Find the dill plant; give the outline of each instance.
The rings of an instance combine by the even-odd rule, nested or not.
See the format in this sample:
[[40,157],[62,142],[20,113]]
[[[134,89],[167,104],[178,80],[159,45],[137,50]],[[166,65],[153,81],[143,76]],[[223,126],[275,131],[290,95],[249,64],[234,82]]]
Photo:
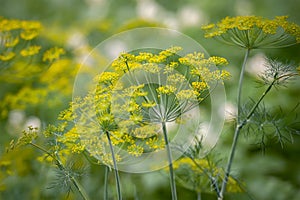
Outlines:
[[[79,164],[74,161],[68,161],[66,155],[70,155],[69,150],[62,151],[63,147],[60,145],[63,144],[57,141],[57,135],[52,134],[55,132],[58,133],[59,129],[52,127],[44,131],[42,135],[40,134],[38,129],[31,126],[27,128],[29,129],[23,131],[23,135],[15,142],[13,139],[11,142],[8,151],[13,151],[14,149],[21,148],[26,145],[29,145],[45,154],[38,158],[36,158],[42,162],[47,162],[52,163],[56,166],[57,172],[57,180],[53,183],[51,187],[55,187],[61,189],[65,189],[68,194],[73,190],[72,188],[76,189],[81,197],[85,200],[90,200],[86,192],[83,187],[77,179],[82,176],[85,170],[82,168],[84,165],[80,164],[79,168],[74,166]],[[50,144],[50,148],[44,147],[38,143],[42,143],[38,140],[42,139],[43,137],[47,137]]]
[[[202,53],[191,53],[184,56],[178,56],[177,53],[183,49],[179,47],[171,47],[164,50],[147,50],[121,54],[117,59],[113,61],[110,68],[94,78],[95,87],[85,96],[75,98],[70,104],[69,108],[61,112],[58,118],[60,122],[56,125],[51,125],[42,133],[49,146],[47,149],[32,142],[34,138],[25,133],[20,142],[27,138],[25,144],[30,144],[45,153],[40,159],[55,163],[60,171],[59,177],[68,177],[69,182],[76,188],[84,199],[88,199],[86,193],[79,184],[71,169],[67,167],[67,161],[73,154],[84,154],[89,161],[95,164],[102,164],[106,166],[104,200],[109,198],[107,184],[108,172],[110,168],[114,168],[117,194],[118,199],[123,199],[118,166],[139,158],[142,154],[166,149],[167,161],[169,168],[172,199],[177,199],[172,153],[170,143],[175,136],[168,132],[167,123],[183,123],[182,119],[183,115],[196,107],[208,96],[211,82],[216,83],[230,77],[230,73],[223,69],[214,68],[217,66],[224,66],[228,64],[226,59],[213,56],[206,59]],[[94,163],[91,158],[95,158],[98,162]]]
[[[72,91],[71,85],[71,78],[76,73],[70,73],[67,82],[64,70],[73,71],[72,60],[60,58],[67,52],[62,48],[58,47],[45,47],[39,40],[42,34],[43,28],[42,24],[38,21],[34,21],[11,19],[0,17],[0,73],[0,81],[15,86],[18,90],[9,91],[4,97],[0,104],[1,112],[1,118],[6,118],[10,111],[15,109],[22,110],[26,110],[28,106],[35,106],[41,104],[51,107],[56,107],[57,103],[50,97],[55,93],[58,97],[70,95]],[[73,189],[77,190],[83,199],[89,199],[86,193],[78,180],[81,175],[78,170],[74,168],[75,164],[71,164],[66,158],[65,153],[61,152],[63,142],[57,139],[63,126],[58,127],[51,126],[52,130],[50,135],[48,129],[42,132],[35,127],[29,127],[28,130],[24,130],[22,135],[16,142],[12,140],[8,149],[7,153],[15,149],[22,149],[24,145],[29,145],[41,151],[44,155],[38,158],[39,161],[54,164],[60,177],[56,183],[69,192]],[[72,154],[80,150],[73,148]]]
[[[219,166],[219,162],[217,159],[217,155],[215,155],[213,151],[203,157],[201,154],[203,150],[202,139],[199,139],[197,135],[194,140],[194,144],[189,147],[185,152],[181,146],[177,146],[178,151],[183,151],[183,155],[181,158],[174,162],[174,167],[177,179],[178,182],[181,186],[196,192],[197,194],[197,200],[201,200],[203,193],[212,194],[218,194],[220,191],[221,182],[219,180],[224,179],[225,175],[224,170]],[[227,192],[232,193],[237,193],[244,192],[244,185],[235,178],[231,176],[228,179],[228,185]]]
[[[288,16],[278,16],[273,19],[268,19],[256,16],[239,16],[235,17],[227,17],[215,24],[209,24],[201,27],[205,32],[205,38],[213,38],[226,44],[236,46],[245,50],[244,59],[242,65],[238,84],[237,99],[237,110],[238,110],[234,134],[233,140],[225,172],[225,176],[222,182],[221,190],[217,194],[219,200],[224,199],[224,194],[226,190],[230,175],[239,136],[242,130],[254,130],[262,135],[259,143],[264,146],[264,142],[266,133],[273,134],[282,145],[284,141],[289,141],[290,134],[298,132],[291,129],[286,129],[284,125],[277,122],[274,117],[270,117],[270,115],[265,113],[262,103],[265,97],[271,90],[273,88],[287,82],[297,75],[295,66],[287,63],[283,63],[273,59],[267,59],[266,64],[266,71],[260,77],[262,81],[260,81],[266,85],[266,90],[262,93],[258,99],[253,101],[250,106],[244,106],[241,100],[242,96],[242,88],[246,65],[250,52],[256,49],[273,48],[280,48],[298,44],[300,41],[300,26],[294,23],[287,21]],[[272,128],[266,131],[264,125],[269,124]],[[288,136],[284,135],[285,132]]]
[[[186,113],[199,105],[204,98],[209,94],[209,82],[215,81],[216,82],[229,78],[230,74],[225,70],[213,68],[217,66],[227,65],[227,60],[220,57],[215,57],[205,58],[203,53],[193,53],[182,56],[177,56],[182,47],[171,47],[168,49],[162,50],[156,49],[140,50],[128,53],[123,53],[115,60],[111,64],[107,71],[100,74],[95,80],[97,85],[94,90],[77,102],[73,103],[73,108],[77,130],[81,138],[81,142],[92,156],[115,169],[116,180],[118,191],[120,192],[119,180],[117,172],[120,164],[128,162],[137,158],[143,154],[159,150],[166,149],[167,158],[169,169],[172,199],[177,199],[174,171],[173,170],[173,161],[170,143],[173,137],[168,131],[167,124],[174,122],[182,117]],[[109,148],[110,154],[105,150]]]
[[[55,46],[47,46],[39,40],[42,39],[44,27],[39,21],[34,21],[14,19],[10,19],[0,16],[0,80],[1,84],[7,84],[13,86],[18,89],[8,89],[0,104],[0,117],[5,118],[9,115],[9,111],[16,109],[19,110],[26,110],[27,107],[39,105],[53,109],[59,107],[58,101],[72,94],[72,81],[76,73],[77,66],[70,58],[62,58],[67,53],[63,48]],[[55,93],[56,99],[50,98]],[[65,71],[71,71],[67,75]]]

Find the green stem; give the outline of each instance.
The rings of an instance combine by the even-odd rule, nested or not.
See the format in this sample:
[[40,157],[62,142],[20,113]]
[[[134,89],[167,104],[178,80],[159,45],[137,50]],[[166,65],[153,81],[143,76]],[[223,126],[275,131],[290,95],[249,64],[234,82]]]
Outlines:
[[88,196],[85,191],[81,184],[79,183],[75,177],[71,176],[72,183],[73,183],[76,188],[77,189],[84,200],[89,200]]
[[220,194],[218,194],[218,199],[221,200],[223,199],[224,194],[228,180],[229,174],[230,176],[231,167],[234,157],[237,144],[240,131],[243,126],[244,125],[240,123],[241,121],[241,101],[242,91],[242,87],[244,76],[245,69],[248,57],[249,57],[250,49],[247,49],[242,66],[238,85],[237,100],[238,111],[237,118],[237,123],[234,134],[233,142],[231,148],[230,154],[228,160],[225,172],[225,176],[223,180],[220,192]]
[[110,136],[110,133],[107,131],[105,132],[107,137],[108,141],[112,156],[113,163],[115,175],[116,185],[118,200],[122,200],[122,197],[120,183],[120,179],[117,166],[115,155],[113,147]]
[[[225,173],[225,176],[223,181],[222,184],[221,190],[219,195],[218,200],[222,200],[223,198],[224,193],[226,189],[226,184],[227,184],[230,173],[231,167],[233,160],[235,152],[239,134],[241,130],[248,122],[252,116],[259,105],[265,97],[270,91],[276,82],[277,81],[280,79],[285,77],[286,76],[292,76],[292,74],[290,74],[279,77],[278,78],[276,74],[273,78],[273,80],[271,83],[263,93],[258,100],[253,106],[247,115],[246,118],[241,121],[241,118],[240,113],[239,111],[238,119],[239,119],[235,130],[234,137],[231,149],[230,155]],[[241,109],[240,105],[237,109]],[[241,93],[239,92],[238,94],[240,95]],[[240,97],[237,98],[240,99]]]
[[172,200],[177,200],[177,196],[176,189],[175,179],[173,167],[172,160],[172,156],[169,144],[169,140],[168,140],[166,124],[165,122],[162,122],[162,126],[164,138],[167,152],[169,167],[170,183],[171,186]]
[[105,172],[104,187],[104,200],[108,200],[108,182],[109,168],[108,166],[105,166]]
[[201,200],[201,192],[197,192],[197,200]]
[[237,143],[239,134],[241,129],[243,126],[239,124],[236,127],[234,135],[233,144],[232,142],[231,150],[227,165],[225,173],[225,176],[222,183],[221,190],[219,195],[218,200],[222,200],[224,195],[224,193],[226,189],[226,187],[231,170],[231,167],[235,153]]
[[267,94],[271,89],[275,83],[278,79],[274,78],[274,79],[263,94],[261,96],[254,106],[252,108],[248,114],[245,120],[244,119],[245,123],[244,121],[245,125],[247,122],[251,117],[261,102]]
[[[61,170],[66,171],[66,169],[63,165],[59,159],[58,159],[45,149],[42,147],[38,145],[31,142],[29,144],[42,151],[54,159],[58,168]],[[71,180],[73,184],[78,191],[81,196],[84,200],[89,200],[89,198],[87,194],[84,189],[74,176],[69,175],[71,176]]]
[[259,99],[251,109],[247,115],[247,116],[241,123],[237,124],[235,131],[234,138],[231,149],[231,151],[227,167],[225,174],[224,181],[223,179],[221,191],[219,196],[219,200],[221,200],[223,199],[223,195],[225,191],[228,180],[229,174],[230,176],[231,165],[233,161],[235,151],[237,142],[238,140],[238,136],[240,132],[241,129],[246,125],[261,102],[264,98],[269,92],[274,85],[275,83],[278,79],[274,77],[274,79],[272,82],[265,91],[260,97]]
[[240,74],[240,76],[238,86],[237,100],[238,112],[237,118],[238,123],[240,123],[240,119],[241,115],[240,110],[241,112],[241,103],[242,91],[242,87],[243,83],[244,75],[245,70],[247,61],[249,56],[250,50],[251,49],[247,49],[245,55],[243,62],[242,67]]

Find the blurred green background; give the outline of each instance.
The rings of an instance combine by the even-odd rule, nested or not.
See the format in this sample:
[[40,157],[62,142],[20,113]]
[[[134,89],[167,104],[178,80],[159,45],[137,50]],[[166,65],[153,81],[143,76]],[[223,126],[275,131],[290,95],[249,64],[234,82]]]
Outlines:
[[[60,46],[67,50],[66,57],[72,61],[69,65],[78,65],[91,49],[104,40],[121,31],[137,27],[150,26],[165,27],[175,29],[191,37],[200,43],[210,54],[227,58],[231,64],[227,68],[232,74],[233,78],[225,83],[228,102],[228,107],[234,107],[239,70],[243,57],[243,51],[234,47],[230,47],[210,39],[204,39],[200,26],[212,22],[216,22],[227,16],[246,15],[259,15],[265,17],[272,18],[278,15],[290,15],[290,21],[300,24],[300,1],[288,0],[226,0],[222,1],[210,0],[189,0],[183,1],[167,0],[52,0],[0,0],[0,17],[28,20],[36,20],[42,22],[44,29],[38,41],[45,46]],[[50,123],[55,123],[59,112],[67,107],[72,98],[72,91],[63,92],[59,89],[54,90],[43,99],[36,103],[27,103],[23,98],[34,98],[36,91],[24,96],[15,104],[4,102],[7,95],[15,96],[19,98],[22,88],[29,85],[36,87],[42,84],[29,74],[27,78],[19,81],[7,81],[8,76],[13,79],[15,75],[7,73],[0,81],[0,108],[7,110],[7,115],[0,118],[0,186],[0,199],[60,199],[65,195],[49,187],[53,181],[53,169],[40,163],[34,159],[41,153],[31,148],[26,148],[20,152],[6,153],[5,148],[9,146],[10,140],[17,138],[29,123],[43,127]],[[279,144],[270,144],[263,155],[261,150],[245,138],[240,141],[236,158],[233,167],[233,173],[246,185],[249,195],[241,194],[229,195],[227,199],[253,199],[276,200],[290,199],[295,200],[300,198],[300,136],[294,136],[294,144],[287,144],[283,150]],[[121,173],[122,185],[125,199],[170,199],[170,191],[168,183],[168,176],[161,172],[152,172],[148,174],[131,174]],[[280,49],[271,49],[252,51],[249,63],[253,64],[247,72],[244,88],[246,89],[243,99],[246,100],[250,97],[256,99],[263,89],[258,87],[255,82],[262,67],[262,59],[265,55],[285,61],[292,60],[295,64],[300,65],[300,45]],[[286,113],[300,102],[300,91],[299,78],[284,88],[272,91],[266,100],[266,106],[276,108],[280,106]],[[101,199],[103,190],[103,178],[104,168],[97,166],[91,166],[82,182],[92,199]],[[226,152],[229,148],[232,135],[232,126],[225,126],[223,135],[216,148]],[[196,199],[196,194],[192,191],[178,186],[179,199]],[[67,83],[71,87],[75,76],[66,76]],[[203,194],[203,199],[214,199],[213,195]],[[113,179],[111,175],[111,187],[114,191]],[[298,120],[291,117],[289,124]],[[68,198],[79,199],[76,194]],[[12,164],[7,164],[7,160],[14,160]],[[294,112],[299,114],[299,109]],[[221,155],[226,158],[226,154]]]

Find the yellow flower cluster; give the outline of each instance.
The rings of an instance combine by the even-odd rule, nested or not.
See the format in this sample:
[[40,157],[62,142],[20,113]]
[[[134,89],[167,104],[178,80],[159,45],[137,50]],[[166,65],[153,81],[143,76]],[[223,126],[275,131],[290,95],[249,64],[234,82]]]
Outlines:
[[119,76],[119,74],[115,72],[104,72],[100,75],[99,82],[114,84],[112,83],[117,80],[118,80]]
[[21,38],[25,40],[31,40],[35,38],[39,35],[39,30],[35,29],[26,29],[22,31],[20,35]]
[[200,53],[190,53],[192,54],[187,54],[186,56],[179,58],[179,62],[182,64],[190,66],[194,68],[205,67],[207,68],[211,66],[223,66],[228,65],[228,61],[225,58],[221,57],[214,56],[210,57],[207,60],[204,56],[204,54]]
[[177,88],[171,85],[164,85],[166,86],[161,86],[156,89],[156,91],[160,94],[168,94],[166,95],[173,94],[177,89]]
[[32,142],[33,140],[37,138],[38,132],[38,128],[30,126],[29,125],[28,130],[23,130],[23,134],[18,140],[16,146],[20,146],[28,144]]
[[42,28],[42,26],[40,22],[36,21],[29,21],[13,19],[7,19],[3,17],[0,17],[0,31],[1,33],[5,33],[13,31],[21,31],[20,33],[20,37],[25,40],[31,40],[35,38],[40,32]]
[[222,57],[213,56],[209,58],[208,61],[213,63],[217,66],[219,66],[222,65],[220,66],[228,65],[228,63],[227,59],[226,59]]
[[130,86],[124,89],[124,96],[133,97],[139,97],[146,96],[147,94],[147,92],[143,91],[144,85],[145,84],[141,84],[139,85],[135,86],[137,85]]
[[[34,21],[30,21],[11,19],[7,19],[0,16],[0,42],[1,40],[0,49],[1,53],[0,56],[0,61],[6,62],[11,60],[17,54],[19,54],[15,48],[18,44],[20,46],[25,44],[37,37],[40,34],[42,27],[41,23]],[[21,50],[20,54],[23,56],[30,56],[34,55],[38,53],[40,49],[38,46],[33,45],[25,49]]]
[[167,84],[176,87],[179,85],[185,83],[183,82],[187,82],[186,77],[184,75],[177,73],[172,73],[168,75],[167,78]]
[[[40,35],[42,28],[41,23],[36,21],[17,20],[0,17],[0,63],[5,66],[0,75],[0,81],[18,84],[19,90],[8,93],[0,103],[1,117],[7,117],[10,109],[25,109],[25,107],[33,105],[36,106],[41,103],[48,108],[58,108],[58,106],[62,106],[61,99],[64,98],[72,93],[73,80],[76,74],[78,65],[68,60],[58,60],[50,65],[41,62],[41,54],[43,47],[35,42],[34,39]],[[53,52],[49,51],[45,51],[44,59],[51,61],[59,57],[58,54],[62,54],[63,49],[54,48]],[[35,78],[35,84],[32,84],[31,78]]]
[[[141,52],[137,55],[132,54],[128,53],[122,53],[117,59],[112,62],[112,66],[115,71],[120,73],[125,73],[130,70],[139,69],[148,70],[153,73],[157,73],[158,68],[157,65],[153,65],[154,62],[154,64],[156,63],[160,64],[166,61],[167,58],[173,56],[183,48],[175,46],[161,51],[157,54],[146,52]],[[152,65],[146,65],[144,64],[147,63],[151,63]]]
[[156,135],[159,133],[160,129],[160,127],[156,125],[152,125],[152,124],[150,125],[146,125],[138,127],[133,130],[132,135],[137,138],[145,139]]
[[165,147],[165,143],[163,139],[156,136],[154,137],[152,137],[147,140],[146,143],[150,149],[155,150],[164,149]]
[[20,53],[23,57],[32,56],[39,53],[39,52],[41,48],[41,46],[33,45],[35,46],[30,46],[25,49],[23,49]]
[[64,143],[62,144],[66,145],[66,149],[64,152],[67,154],[69,154],[67,150],[69,150],[71,154],[72,153],[80,153],[84,151],[86,147],[79,142],[80,138],[80,136],[76,130],[77,129],[73,127],[73,128],[64,134],[59,137],[58,136],[57,142]]
[[[194,159],[183,157],[177,161],[173,164],[174,170],[179,180],[190,180],[188,181],[180,182],[182,186],[194,190],[198,192],[205,192],[212,193],[213,191],[211,188],[212,184],[212,177],[215,182],[217,178],[224,179],[224,173],[222,169],[217,167],[211,160],[205,158],[201,159]],[[234,193],[242,192],[241,186],[239,184],[233,177],[229,177],[228,182],[227,192]],[[187,172],[188,169],[188,174]]]
[[[123,161],[126,157],[131,156],[136,157],[149,152],[156,151],[165,147],[164,140],[162,136],[160,124],[154,125],[162,120],[171,121],[175,121],[181,114],[182,110],[185,110],[179,106],[186,106],[190,103],[198,103],[200,94],[207,86],[202,79],[207,75],[211,79],[215,79],[222,80],[221,74],[221,70],[214,70],[211,65],[226,65],[227,61],[223,58],[215,57],[205,59],[203,54],[199,53],[189,54],[184,57],[179,58],[177,54],[181,49],[180,47],[172,47],[163,51],[154,50],[150,52],[122,53],[117,59],[112,62],[111,67],[108,71],[102,73],[93,80],[96,81],[96,87],[84,97],[74,100],[70,108],[60,114],[59,119],[67,123],[66,127],[73,127],[72,123],[76,121],[76,129],[64,130],[59,142],[63,143],[70,153],[75,153],[82,152],[84,148],[93,156],[103,163],[111,165],[113,163],[110,148],[110,142],[115,147],[123,150],[114,152],[118,162]],[[193,74],[191,70],[198,71],[202,69],[207,69],[206,74],[201,73]],[[53,49],[59,53],[51,52],[51,54],[57,55],[61,53],[58,49]],[[48,56],[50,62],[57,56]],[[179,103],[180,100],[186,103]],[[185,59],[182,63],[180,59]]]
[[[100,159],[102,163],[108,165],[108,166],[112,166],[113,164],[112,158],[111,160],[112,154],[110,153],[106,153],[108,154],[104,154],[101,158],[102,159]],[[116,161],[116,162],[120,162],[121,160],[120,156],[117,154],[115,155]]]
[[4,99],[3,102],[2,101],[0,105],[1,111],[1,117],[6,117],[8,110],[6,109],[11,108],[20,109],[22,110],[26,108],[26,105],[36,105],[42,102],[45,97],[47,93],[47,91],[42,89],[33,88],[26,86],[27,87],[23,87],[19,92],[18,91],[17,98],[15,94],[7,94]]
[[11,35],[13,34],[9,33],[5,33],[7,34],[3,36],[2,40],[6,42],[5,43],[4,46],[8,48],[11,47],[15,47],[19,42],[19,37],[17,36],[15,37]]
[[[229,64],[225,58],[214,56],[209,58],[205,58],[204,54],[197,52],[191,53],[181,57],[176,54],[183,48],[174,46],[165,50],[159,51],[156,49],[151,52],[148,48],[146,52],[122,53],[112,64],[112,71],[126,78],[117,82],[122,85],[122,89],[118,88],[114,94],[114,102],[123,102],[119,105],[113,105],[119,110],[125,112],[120,116],[124,116],[136,123],[149,121],[174,120],[180,116],[179,110],[183,112],[190,104],[198,103],[202,100],[201,96],[208,88],[207,82],[211,81],[226,80],[229,76],[229,72],[217,69],[216,66],[223,66]],[[179,103],[178,100],[187,102],[186,103]],[[137,71],[135,66],[139,66]],[[125,81],[123,85],[122,81]]]
[[272,48],[288,46],[292,45],[296,43],[300,43],[300,26],[294,23],[287,21],[288,17],[286,16],[278,16],[273,19],[267,19],[262,17],[256,16],[238,16],[234,17],[227,17],[223,19],[219,22],[215,24],[209,24],[201,27],[205,32],[205,38],[216,38],[228,44],[236,45],[241,47],[250,49],[259,48]]
[[[59,142],[63,143],[66,149],[61,149],[65,152],[69,149],[69,153],[79,153],[86,150],[103,164],[112,165],[112,156],[109,150],[109,141],[106,134],[109,134],[111,142],[114,146],[118,146],[124,150],[130,155],[135,156],[141,155],[144,151],[144,145],[135,142],[142,139],[134,139],[131,133],[134,133],[135,126],[134,121],[141,119],[122,120],[123,124],[116,124],[116,119],[112,112],[110,112],[111,108],[111,93],[109,93],[105,90],[96,90],[96,94],[92,92],[87,96],[72,103],[71,107],[60,114],[60,119],[66,121],[69,126],[73,123],[74,119],[78,122],[75,128],[68,131],[64,131],[64,134],[60,137]],[[115,153],[116,161],[119,162],[124,159],[124,154]]]
[[[43,107],[50,109],[58,107],[62,105],[61,99],[68,97],[72,93],[73,89],[73,81],[78,69],[79,65],[74,63],[70,60],[65,59],[63,60],[58,60],[51,65],[47,70],[48,71],[43,71],[43,65],[39,64],[32,64],[29,68],[27,62],[23,60],[19,61],[15,60],[13,65],[8,69],[3,71],[0,75],[0,80],[2,81],[16,83],[22,86],[18,91],[14,91],[6,94],[0,104],[0,118],[6,118],[10,110],[17,109],[21,110],[26,109],[26,106],[38,106],[43,104]],[[33,85],[29,84],[25,84],[26,79],[30,78],[34,76],[37,84]],[[16,74],[10,74],[13,70]]]
[[8,61],[12,59],[13,57],[14,59],[15,53],[10,51],[11,52],[5,52],[1,54],[0,55],[0,60],[3,61]]
[[143,154],[144,150],[144,148],[138,145],[134,144],[133,144],[129,146],[128,146],[127,150],[129,154],[133,155],[133,156],[137,157]]
[[111,125],[115,124],[114,123],[114,116],[110,113],[100,113],[97,119],[101,127],[104,131],[110,130],[111,129]]
[[211,67],[219,66],[223,66],[228,65],[228,61],[225,58],[221,57],[213,56],[206,59],[202,53],[193,53],[191,54],[187,54],[186,56],[179,58],[179,62],[182,64],[189,66],[191,69],[190,73],[194,76],[198,77],[198,81],[192,82],[192,86],[195,90],[201,94],[201,90],[202,91],[209,88],[207,84],[206,83],[211,81],[224,80],[228,79],[230,77],[230,73],[229,72],[225,70],[214,69]]
[[157,104],[153,101],[149,101],[147,102],[142,102],[142,106],[148,108],[153,107]]
[[170,61],[169,65],[168,63],[164,69],[164,73],[167,74],[172,74],[173,71],[174,73],[175,68],[179,66],[179,63],[177,62],[172,61],[171,63]]
[[186,90],[181,90],[177,93],[176,97],[178,98],[178,100],[189,102],[187,101],[201,101],[201,97],[200,99],[199,96],[200,93],[194,90],[188,89]]
[[193,88],[197,91],[202,91],[208,88],[208,86],[206,82],[202,81],[198,82],[200,81],[196,82],[192,82],[192,84]]
[[59,59],[61,55],[65,54],[65,50],[61,48],[57,47],[52,47],[54,48],[51,48],[44,53],[43,56],[43,61],[47,61],[52,62],[57,59]]
[[153,57],[153,54],[148,52],[138,52],[140,53],[136,56],[135,57],[136,61],[140,62],[147,61]]
[[136,123],[142,123],[143,119],[143,116],[137,113],[132,113],[134,114],[131,114],[129,119],[133,122]]

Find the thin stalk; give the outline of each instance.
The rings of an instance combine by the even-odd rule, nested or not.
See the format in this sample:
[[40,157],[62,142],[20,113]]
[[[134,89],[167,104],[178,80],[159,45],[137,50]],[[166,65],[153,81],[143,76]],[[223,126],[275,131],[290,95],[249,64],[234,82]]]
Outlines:
[[[45,149],[42,147],[34,143],[30,142],[29,144],[42,151],[54,159],[58,168],[61,170],[66,171],[65,167],[63,165],[59,159],[58,159]],[[70,177],[70,178],[73,184],[78,191],[81,196],[84,200],[89,200],[89,198],[87,194],[84,189],[74,176],[71,176],[69,173]]]
[[259,105],[260,103],[271,89],[277,80],[278,79],[274,79],[271,84],[270,84],[266,90],[261,96],[254,106],[252,107],[245,120],[244,119],[245,123],[244,121],[245,124],[251,117]]
[[239,134],[241,129],[243,126],[239,124],[238,124],[235,129],[233,142],[231,148],[230,155],[227,164],[226,170],[225,172],[225,176],[222,182],[221,190],[219,195],[218,200],[222,200],[224,195],[224,193],[226,189],[226,187],[231,170],[231,167],[235,153],[237,143]]
[[177,200],[176,186],[174,173],[172,161],[172,156],[169,144],[169,140],[168,140],[166,124],[165,122],[162,122],[162,126],[164,138],[167,152],[168,160],[169,164],[169,168],[170,182],[171,188],[172,200]]
[[109,168],[108,166],[105,166],[105,172],[104,187],[104,194],[103,198],[104,200],[108,200],[108,182]]
[[113,163],[115,175],[116,185],[118,200],[122,200],[122,197],[120,185],[120,181],[117,165],[114,151],[110,136],[110,133],[107,131],[105,132],[107,137],[108,141],[112,156]]
[[231,167],[234,157],[237,144],[240,131],[243,126],[243,125],[241,122],[241,101],[242,91],[242,87],[244,76],[245,69],[248,57],[249,57],[250,49],[247,49],[245,55],[241,71],[238,85],[237,100],[238,112],[237,119],[237,123],[234,134],[233,142],[231,148],[230,153],[227,164],[225,172],[225,176],[221,187],[220,194],[218,195],[218,199],[221,200],[223,199],[224,193],[226,189],[226,187],[231,170]]
[[71,176],[71,180],[74,185],[79,192],[82,197],[84,200],[88,200],[89,199],[83,187],[82,186],[77,180],[74,176]]
[[[241,130],[248,122],[252,116],[259,105],[265,97],[270,91],[271,89],[274,85],[279,79],[284,78],[284,76],[278,77],[274,76],[274,78],[270,85],[267,88],[263,93],[258,100],[253,106],[247,115],[246,117],[242,122],[239,115],[239,120],[238,122],[235,130],[234,137],[231,149],[230,155],[225,173],[225,175],[224,180],[223,180],[221,189],[220,194],[218,198],[218,200],[222,200],[223,198],[224,193],[226,189],[226,185],[228,181],[228,178],[230,174],[231,167],[233,160],[236,147],[238,139],[239,134]],[[290,76],[290,74],[286,75],[289,76]],[[237,108],[240,109],[240,108],[241,107]]]
[[244,76],[245,69],[248,58],[249,57],[250,49],[247,49],[245,54],[240,75],[238,86],[237,100],[238,112],[237,119],[238,117],[238,123],[240,123],[240,119],[241,115],[240,113],[241,109],[241,102],[242,92],[242,88]]
[[201,192],[197,192],[197,200],[201,200]]

